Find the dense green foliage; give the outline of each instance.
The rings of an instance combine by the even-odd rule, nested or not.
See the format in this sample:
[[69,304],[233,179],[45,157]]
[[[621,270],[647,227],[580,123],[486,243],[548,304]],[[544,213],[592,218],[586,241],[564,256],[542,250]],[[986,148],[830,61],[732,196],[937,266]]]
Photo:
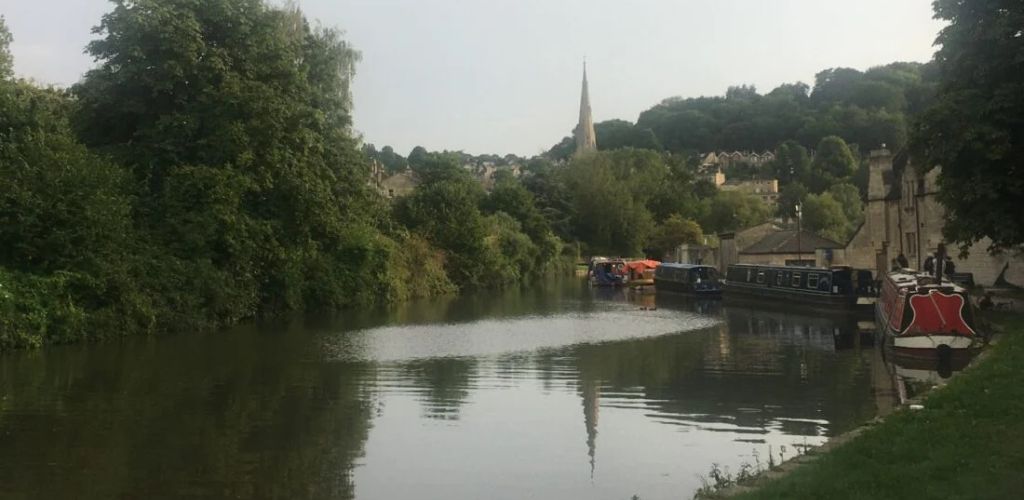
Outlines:
[[444,267],[448,274],[459,287],[498,287],[526,280],[549,271],[568,268],[569,263],[562,259],[563,244],[553,233],[548,223],[534,204],[533,197],[517,180],[508,178],[499,182],[489,194],[484,191],[479,182],[458,164],[458,156],[445,153],[423,153],[422,158],[414,162],[414,171],[421,183],[413,194],[398,201],[394,208],[396,219],[443,251],[446,256]]
[[770,209],[755,196],[739,192],[721,192],[712,184],[700,178],[693,163],[680,156],[641,149],[627,148],[578,156],[563,165],[555,166],[543,160],[532,161],[522,182],[533,195],[539,212],[550,222],[555,233],[564,240],[579,242],[584,255],[649,256],[658,260],[680,243],[699,242],[705,232],[728,231],[763,222],[772,216]]
[[369,167],[349,129],[349,85],[358,56],[333,29],[312,28],[296,9],[271,7],[260,0],[166,1],[118,1],[96,30],[99,37],[87,47],[98,63],[70,92],[41,88],[11,78],[7,28],[0,24],[0,238],[7,243],[0,248],[0,348],[186,329],[207,329],[270,313],[322,309],[453,292],[450,262],[475,258],[474,251],[491,249],[511,261],[505,284],[535,270],[543,256],[561,256],[561,242],[551,239],[515,255],[522,238],[517,225],[498,214],[485,221],[477,208],[476,242],[455,248],[440,247],[424,233],[395,224],[383,199],[369,186]]
[[914,128],[915,149],[927,167],[941,166],[939,198],[948,211],[944,234],[948,239],[966,246],[984,237],[991,238],[994,250],[1024,244],[1024,220],[1014,215],[1021,212],[1020,201],[1024,195],[1024,88],[1024,37],[1024,7],[1016,0],[982,0],[969,2],[946,0],[936,0],[934,4],[937,18],[950,22],[940,33],[937,42],[941,47],[935,56],[939,85],[936,99]]
[[[785,141],[794,140],[808,148],[814,148],[824,137],[837,136],[865,151],[885,145],[897,151],[906,143],[906,123],[927,105],[935,87],[931,67],[915,63],[893,63],[863,71],[846,68],[832,68],[817,73],[813,88],[803,83],[784,84],[765,94],[759,94],[753,86],[730,87],[724,96],[688,98],[672,97],[641,113],[635,125],[618,120],[594,124],[600,149],[626,147],[663,149],[676,153],[692,153],[722,150],[774,150]],[[566,158],[572,152],[571,141],[563,141],[548,153],[554,159]]]

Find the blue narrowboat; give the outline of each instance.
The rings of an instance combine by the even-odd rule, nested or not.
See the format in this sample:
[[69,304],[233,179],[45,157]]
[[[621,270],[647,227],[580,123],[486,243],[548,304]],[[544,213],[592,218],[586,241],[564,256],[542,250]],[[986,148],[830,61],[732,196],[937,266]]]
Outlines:
[[701,296],[715,296],[720,295],[722,290],[720,284],[718,271],[714,267],[705,265],[670,263],[662,263],[655,269],[654,280],[655,289]]
[[849,267],[841,266],[825,268],[798,266],[782,266],[739,264],[732,264],[727,269],[724,292],[727,297],[740,297],[771,300],[783,300],[794,304],[827,306],[854,307],[858,304],[858,300],[871,294],[873,284],[869,271],[856,271]]

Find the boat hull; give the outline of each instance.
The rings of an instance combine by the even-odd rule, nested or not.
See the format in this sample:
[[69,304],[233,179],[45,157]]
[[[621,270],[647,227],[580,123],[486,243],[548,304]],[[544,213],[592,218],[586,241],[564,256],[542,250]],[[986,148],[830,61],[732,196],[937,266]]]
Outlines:
[[669,280],[655,278],[654,285],[657,290],[708,298],[721,297],[721,288],[717,287],[699,288],[695,288],[692,284]]
[[807,306],[815,306],[833,308],[852,309],[857,306],[858,297],[850,295],[841,295],[795,290],[784,288],[756,286],[748,286],[741,284],[727,282],[723,288],[727,297],[733,296],[764,301],[783,301],[791,303],[797,303]]
[[931,352],[941,348],[947,348],[961,350],[974,348],[977,344],[975,336],[941,332],[926,334],[907,334],[894,330],[886,319],[882,304],[878,302],[875,309],[876,313],[875,317],[879,334],[885,337],[885,342],[898,351],[913,355]]

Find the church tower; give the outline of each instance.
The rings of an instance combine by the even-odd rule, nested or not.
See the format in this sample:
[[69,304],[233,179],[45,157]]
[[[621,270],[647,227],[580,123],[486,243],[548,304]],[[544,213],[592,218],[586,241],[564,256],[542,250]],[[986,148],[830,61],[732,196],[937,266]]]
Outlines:
[[589,97],[586,69],[586,64],[584,61],[582,88],[580,108],[579,121],[574,131],[574,136],[576,147],[576,154],[578,155],[585,152],[597,150],[596,136],[594,128]]

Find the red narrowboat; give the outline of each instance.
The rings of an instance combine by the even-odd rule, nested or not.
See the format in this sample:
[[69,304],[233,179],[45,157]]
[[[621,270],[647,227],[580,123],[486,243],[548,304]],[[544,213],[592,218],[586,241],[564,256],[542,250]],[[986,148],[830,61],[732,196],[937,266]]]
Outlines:
[[876,304],[876,321],[880,333],[884,334],[887,342],[895,348],[912,350],[935,349],[945,346],[954,349],[967,349],[975,346],[978,339],[974,324],[974,317],[967,290],[949,281],[926,274],[918,274],[908,270],[890,272],[884,277],[879,298]]

